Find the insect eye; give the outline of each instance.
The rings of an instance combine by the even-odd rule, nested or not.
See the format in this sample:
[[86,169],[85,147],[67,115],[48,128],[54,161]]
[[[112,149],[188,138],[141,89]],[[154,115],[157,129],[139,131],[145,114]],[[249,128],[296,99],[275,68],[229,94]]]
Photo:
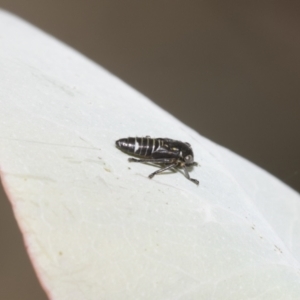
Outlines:
[[187,164],[189,164],[193,163],[193,159],[192,155],[187,155],[184,159]]

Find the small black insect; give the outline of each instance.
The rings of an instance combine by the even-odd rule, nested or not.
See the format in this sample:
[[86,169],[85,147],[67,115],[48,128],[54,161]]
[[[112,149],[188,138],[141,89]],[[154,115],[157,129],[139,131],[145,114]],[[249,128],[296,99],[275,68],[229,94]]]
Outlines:
[[192,149],[190,144],[175,140],[167,138],[151,138],[148,136],[145,137],[133,137],[123,138],[116,141],[116,147],[125,152],[129,154],[144,158],[142,159],[129,158],[129,162],[134,162],[151,163],[164,165],[162,168],[150,174],[148,178],[153,178],[157,174],[161,173],[166,170],[179,167],[183,168],[186,178],[198,185],[199,181],[195,179],[190,178],[189,174],[186,167],[198,164],[194,162],[194,157]]

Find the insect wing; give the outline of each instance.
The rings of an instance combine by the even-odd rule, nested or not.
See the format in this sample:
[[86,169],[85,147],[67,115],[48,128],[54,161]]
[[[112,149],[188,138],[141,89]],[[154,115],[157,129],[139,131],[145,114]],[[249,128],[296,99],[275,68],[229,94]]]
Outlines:
[[156,142],[157,146],[151,156],[154,158],[178,158],[179,156],[179,150],[176,146],[175,148],[174,145],[176,141],[175,140],[159,138],[160,139],[156,139]]

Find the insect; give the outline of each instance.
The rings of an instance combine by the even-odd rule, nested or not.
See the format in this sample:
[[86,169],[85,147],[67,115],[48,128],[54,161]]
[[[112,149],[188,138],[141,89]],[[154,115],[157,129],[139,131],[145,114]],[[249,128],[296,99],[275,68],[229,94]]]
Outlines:
[[151,138],[148,136],[144,137],[133,137],[123,138],[116,141],[116,147],[123,151],[127,153],[142,158],[140,159],[131,158],[127,159],[131,162],[152,163],[162,165],[160,169],[150,174],[149,177],[151,179],[156,175],[165,171],[169,169],[176,168],[183,168],[186,178],[198,185],[199,181],[196,179],[191,178],[186,168],[198,164],[194,162],[194,157],[192,149],[190,144],[176,140],[171,139],[167,138]]

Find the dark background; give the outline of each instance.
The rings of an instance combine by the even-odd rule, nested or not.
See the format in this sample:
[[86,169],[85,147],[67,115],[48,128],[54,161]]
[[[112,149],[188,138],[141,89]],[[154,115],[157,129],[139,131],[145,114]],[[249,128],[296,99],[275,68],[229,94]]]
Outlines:
[[[156,1],[74,0],[0,0],[0,7],[18,15],[73,47],[100,64],[138,90],[201,134],[245,157],[269,171],[300,192],[300,141],[299,137],[300,121],[300,4],[295,1],[280,0],[274,1],[225,1],[221,0],[193,1],[165,0]],[[0,299],[45,299],[27,257],[9,204],[3,193],[0,203]]]

